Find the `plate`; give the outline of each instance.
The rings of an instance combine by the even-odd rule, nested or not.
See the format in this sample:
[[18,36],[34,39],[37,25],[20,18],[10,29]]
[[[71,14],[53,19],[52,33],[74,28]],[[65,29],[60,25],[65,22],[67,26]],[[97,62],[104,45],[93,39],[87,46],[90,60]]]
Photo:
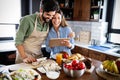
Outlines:
[[11,77],[16,79],[17,80],[17,79],[20,80],[20,79],[23,80],[21,79],[28,80],[32,80],[36,77],[34,76],[37,76],[38,80],[41,80],[41,75],[34,70],[32,69],[19,69],[19,70],[11,72],[10,75]]
[[46,71],[43,67],[40,67],[36,69],[42,73],[46,73]]
[[103,69],[103,65],[101,63],[100,67],[103,71],[111,75],[115,76],[119,76],[120,78],[120,74],[118,74],[107,71],[107,69]]

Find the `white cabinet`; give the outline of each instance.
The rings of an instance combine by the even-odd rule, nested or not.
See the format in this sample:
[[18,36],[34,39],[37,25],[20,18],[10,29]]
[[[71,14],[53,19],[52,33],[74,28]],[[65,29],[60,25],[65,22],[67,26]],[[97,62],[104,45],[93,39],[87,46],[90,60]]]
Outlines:
[[21,0],[0,0],[0,23],[19,23],[19,21],[21,17]]

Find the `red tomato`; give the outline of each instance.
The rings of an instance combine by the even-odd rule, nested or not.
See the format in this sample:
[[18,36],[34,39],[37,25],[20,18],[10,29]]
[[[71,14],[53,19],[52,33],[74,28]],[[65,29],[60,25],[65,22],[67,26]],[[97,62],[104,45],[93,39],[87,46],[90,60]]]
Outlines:
[[81,61],[81,62],[78,63],[78,69],[80,69],[80,70],[85,68],[85,63]]
[[77,66],[79,61],[77,60],[73,60],[72,63],[73,68],[74,67]]
[[69,56],[69,54],[65,53],[63,53],[63,58],[67,59]]
[[73,70],[78,70],[79,68],[77,65],[73,67]]
[[74,69],[73,68],[71,64],[67,64],[66,66],[65,64],[65,68],[69,69],[70,70]]

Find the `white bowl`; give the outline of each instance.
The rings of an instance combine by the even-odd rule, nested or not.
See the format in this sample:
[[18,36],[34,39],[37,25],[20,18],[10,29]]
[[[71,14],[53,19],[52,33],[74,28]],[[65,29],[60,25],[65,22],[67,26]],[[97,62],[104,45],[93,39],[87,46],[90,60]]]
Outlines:
[[46,71],[46,76],[50,79],[57,79],[59,77],[60,73],[60,71],[48,71],[47,73]]

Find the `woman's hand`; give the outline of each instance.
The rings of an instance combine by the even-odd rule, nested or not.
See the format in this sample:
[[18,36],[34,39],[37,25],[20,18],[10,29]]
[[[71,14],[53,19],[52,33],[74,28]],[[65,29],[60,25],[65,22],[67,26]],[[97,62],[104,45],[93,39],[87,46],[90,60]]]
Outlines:
[[74,38],[75,36],[75,32],[71,32],[68,37],[70,38]]
[[31,63],[37,61],[36,58],[35,58],[31,56],[28,57],[23,59],[23,62],[27,63]]
[[64,46],[67,46],[69,48],[73,47],[72,46],[69,40],[64,40],[60,43]]

